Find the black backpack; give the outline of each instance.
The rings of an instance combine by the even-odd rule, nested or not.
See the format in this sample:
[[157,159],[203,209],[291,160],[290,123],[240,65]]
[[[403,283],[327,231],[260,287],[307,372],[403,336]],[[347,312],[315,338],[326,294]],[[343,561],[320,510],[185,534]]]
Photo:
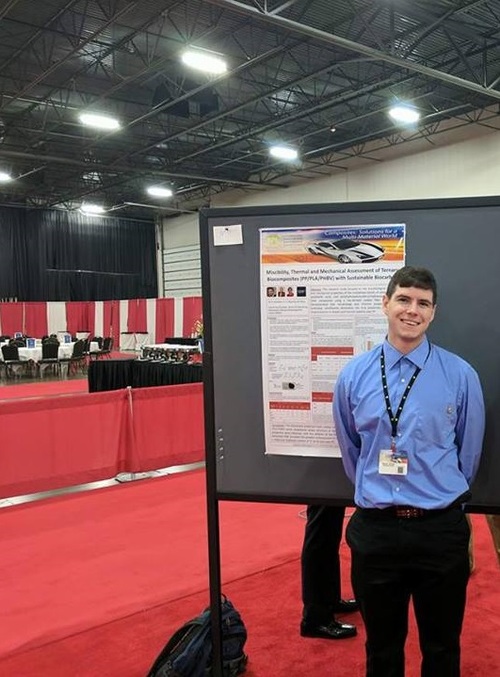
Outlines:
[[[211,664],[212,652],[211,629],[211,612],[208,607],[201,614],[187,622],[174,633],[160,653],[148,673],[147,677],[205,677],[212,674]],[[223,671],[224,677],[234,677],[246,671],[247,657],[243,650],[247,637],[246,628],[239,613],[228,599],[224,597],[221,603],[222,621],[222,637]]]

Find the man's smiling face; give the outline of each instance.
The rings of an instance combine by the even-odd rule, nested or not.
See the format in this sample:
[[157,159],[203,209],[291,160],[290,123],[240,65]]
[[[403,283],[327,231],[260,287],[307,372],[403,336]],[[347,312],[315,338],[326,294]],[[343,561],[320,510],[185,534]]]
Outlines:
[[434,318],[436,307],[433,302],[433,291],[414,287],[403,287],[397,286],[391,297],[384,295],[382,303],[383,311],[388,319],[388,340],[395,348],[404,353],[409,353],[420,344],[428,327]]

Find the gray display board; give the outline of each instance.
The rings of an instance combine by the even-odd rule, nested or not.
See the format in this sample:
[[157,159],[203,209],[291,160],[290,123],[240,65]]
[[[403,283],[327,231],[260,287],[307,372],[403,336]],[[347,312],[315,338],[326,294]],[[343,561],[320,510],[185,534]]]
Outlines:
[[[428,337],[434,342],[464,357],[479,373],[484,390],[487,410],[487,428],[483,456],[469,509],[480,512],[500,512],[500,198],[470,199],[290,206],[286,207],[207,209],[200,214],[203,282],[205,341],[207,460],[214,472],[217,497],[238,500],[265,500],[282,502],[348,504],[352,502],[352,486],[345,476],[340,459],[265,455],[261,350],[260,273],[260,228],[406,223],[406,264],[430,267],[438,281],[438,309]],[[242,224],[243,245],[214,246],[213,227]]]

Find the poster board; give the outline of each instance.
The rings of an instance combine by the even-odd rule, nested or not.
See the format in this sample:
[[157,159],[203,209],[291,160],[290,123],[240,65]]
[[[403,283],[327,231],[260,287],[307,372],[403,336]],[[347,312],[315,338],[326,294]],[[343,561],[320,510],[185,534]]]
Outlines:
[[[207,426],[207,464],[213,463],[217,497],[238,500],[265,500],[281,502],[347,504],[352,502],[352,486],[345,476],[340,458],[266,454],[263,400],[263,372],[261,334],[262,298],[260,237],[262,228],[317,228],[379,224],[406,224],[406,264],[429,267],[437,276],[439,297],[436,317],[429,332],[431,341],[464,357],[479,372],[486,400],[487,424],[483,457],[469,508],[481,512],[500,512],[500,456],[499,452],[500,364],[499,347],[500,329],[500,267],[496,253],[500,248],[500,199],[496,198],[306,205],[280,207],[207,209],[200,213],[205,338],[205,399]],[[226,241],[220,244],[220,233],[226,231]]]

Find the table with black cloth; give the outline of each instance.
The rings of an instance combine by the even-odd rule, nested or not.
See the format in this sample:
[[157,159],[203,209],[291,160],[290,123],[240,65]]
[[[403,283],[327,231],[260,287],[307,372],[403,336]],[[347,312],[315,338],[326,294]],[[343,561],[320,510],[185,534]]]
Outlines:
[[171,385],[200,382],[202,381],[202,364],[179,364],[135,359],[98,360],[92,361],[89,365],[88,374],[89,392],[98,392],[125,388],[129,386],[136,388]]

